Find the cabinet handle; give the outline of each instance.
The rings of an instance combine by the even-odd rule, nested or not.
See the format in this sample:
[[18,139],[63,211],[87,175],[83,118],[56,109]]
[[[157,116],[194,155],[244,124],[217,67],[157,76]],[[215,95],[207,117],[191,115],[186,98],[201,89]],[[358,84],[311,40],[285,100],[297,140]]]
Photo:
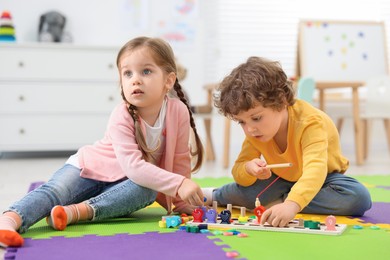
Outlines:
[[24,135],[25,133],[25,129],[21,128],[20,130],[19,128],[19,134]]
[[111,69],[115,68],[114,67],[114,66],[111,62],[109,65],[108,63],[108,68]]
[[109,96],[108,99],[110,102],[113,101],[114,101],[114,97],[113,96]]
[[20,61],[19,60],[18,66],[21,68],[25,67],[24,66],[24,62]]
[[19,96],[19,101],[24,101],[25,99],[26,98],[22,95]]

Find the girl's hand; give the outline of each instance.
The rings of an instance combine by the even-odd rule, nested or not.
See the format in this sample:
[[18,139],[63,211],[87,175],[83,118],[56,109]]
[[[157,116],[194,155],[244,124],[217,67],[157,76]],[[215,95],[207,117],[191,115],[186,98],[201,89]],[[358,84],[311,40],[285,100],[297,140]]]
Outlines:
[[263,161],[257,158],[246,163],[245,167],[247,172],[248,173],[253,176],[261,180],[267,179],[271,177],[271,170],[264,167],[267,165],[264,161]]
[[268,209],[262,214],[261,219],[261,224],[264,224],[266,222],[271,225],[277,227],[283,227],[287,226],[289,222],[293,219],[300,210],[300,206],[295,202],[291,201],[284,201],[283,203],[277,204]]
[[187,203],[191,205],[198,206],[203,206],[203,194],[199,186],[193,181],[189,179],[185,179],[181,185],[178,190],[178,194],[181,199]]

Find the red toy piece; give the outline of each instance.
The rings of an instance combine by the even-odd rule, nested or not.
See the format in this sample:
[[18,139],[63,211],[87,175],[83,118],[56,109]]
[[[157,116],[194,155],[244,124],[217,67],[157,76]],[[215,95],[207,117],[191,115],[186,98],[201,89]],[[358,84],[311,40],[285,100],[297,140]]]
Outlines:
[[198,222],[202,223],[203,221],[203,217],[204,213],[202,209],[201,208],[198,208],[194,209],[192,213],[193,217],[193,222]]
[[257,218],[257,221],[260,225],[261,219],[261,217],[265,210],[266,210],[264,206],[260,205],[258,206],[254,209],[254,213]]

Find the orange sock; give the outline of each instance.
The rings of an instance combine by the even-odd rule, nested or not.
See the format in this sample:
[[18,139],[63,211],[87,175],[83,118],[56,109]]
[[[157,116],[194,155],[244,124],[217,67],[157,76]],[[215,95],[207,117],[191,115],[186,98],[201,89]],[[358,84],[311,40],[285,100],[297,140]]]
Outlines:
[[18,247],[23,245],[24,240],[16,230],[19,229],[20,225],[21,225],[19,217],[16,213],[12,212],[7,212],[0,216],[0,246],[3,247],[13,246],[14,247]]
[[18,247],[23,246],[24,240],[20,235],[18,232],[10,230],[0,230],[0,246],[5,247]]
[[63,230],[67,227],[68,221],[68,217],[64,207],[62,206],[56,206],[52,208],[50,216],[47,217],[46,220],[47,223],[56,230],[62,231]]
[[78,204],[73,204],[66,206],[56,206],[51,210],[51,214],[46,219],[47,223],[52,227],[57,230],[64,230],[67,226],[67,225],[76,223],[80,221],[91,220],[93,217],[93,210],[90,206],[83,202]]

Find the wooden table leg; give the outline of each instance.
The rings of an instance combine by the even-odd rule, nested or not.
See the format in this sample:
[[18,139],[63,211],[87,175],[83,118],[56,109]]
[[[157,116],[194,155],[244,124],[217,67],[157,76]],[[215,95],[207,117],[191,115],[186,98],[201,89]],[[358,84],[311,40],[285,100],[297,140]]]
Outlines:
[[356,164],[361,166],[364,162],[363,153],[363,143],[362,128],[360,116],[359,100],[358,87],[353,87],[352,89],[353,109],[353,117],[354,125],[355,139],[356,159]]
[[206,134],[206,160],[209,161],[215,161],[215,156],[214,147],[212,142],[211,129],[211,118],[204,118],[204,123]]
[[[388,148],[390,149],[390,119],[384,119],[384,124],[386,135],[387,140],[388,144]],[[1,156],[1,151],[0,153],[0,158]]]
[[229,163],[230,145],[230,130],[231,124],[230,119],[226,118],[225,119],[224,138],[224,142],[223,161],[223,166],[224,168],[228,168],[229,167]]
[[320,89],[318,90],[319,92],[319,109],[323,111],[325,111],[325,106],[324,104],[325,100],[324,89]]

